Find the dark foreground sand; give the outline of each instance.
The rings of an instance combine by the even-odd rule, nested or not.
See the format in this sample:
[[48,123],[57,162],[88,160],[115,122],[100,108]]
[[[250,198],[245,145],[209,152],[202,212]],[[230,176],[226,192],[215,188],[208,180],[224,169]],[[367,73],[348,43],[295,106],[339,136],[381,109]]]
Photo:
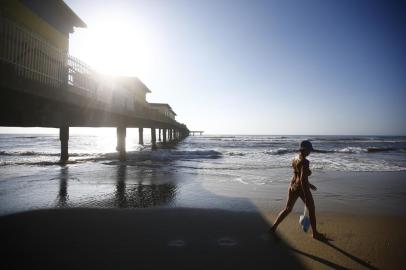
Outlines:
[[151,208],[153,209],[71,209],[32,211],[0,218],[0,228],[2,248],[2,269],[37,269],[41,268],[66,269],[299,269],[307,268],[314,269],[404,269],[406,258],[404,254],[406,246],[406,219],[395,217],[388,218],[347,216],[339,214],[319,214],[320,229],[335,241],[324,243],[311,239],[310,233],[306,234],[300,231],[297,224],[298,214],[293,214],[280,226],[280,240],[268,236],[269,222],[274,219],[275,213],[263,214],[251,212],[236,212],[220,210]]

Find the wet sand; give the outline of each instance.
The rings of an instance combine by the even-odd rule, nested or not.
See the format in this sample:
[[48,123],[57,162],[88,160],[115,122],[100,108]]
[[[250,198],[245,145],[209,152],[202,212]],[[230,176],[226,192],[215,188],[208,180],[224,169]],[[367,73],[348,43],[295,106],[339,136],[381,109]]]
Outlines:
[[402,269],[406,261],[403,252],[406,247],[405,218],[400,217],[366,216],[354,216],[321,212],[318,216],[321,230],[334,240],[328,244],[313,240],[310,234],[301,232],[298,226],[298,214],[292,214],[280,227],[280,240],[275,239],[266,233],[270,223],[275,217],[275,213],[267,213],[188,208],[111,209],[79,209],[38,210],[0,217],[0,230],[3,247],[7,247],[3,255],[5,269],[38,268],[73,269],[160,269],[164,268],[177,269],[350,269]]

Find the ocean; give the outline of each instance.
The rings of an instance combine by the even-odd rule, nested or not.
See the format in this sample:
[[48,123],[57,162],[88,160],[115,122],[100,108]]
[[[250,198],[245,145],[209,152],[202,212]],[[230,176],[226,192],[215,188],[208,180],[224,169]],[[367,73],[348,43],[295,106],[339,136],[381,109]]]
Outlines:
[[405,212],[398,206],[406,201],[406,136],[280,136],[248,135],[214,135],[190,136],[176,145],[151,150],[149,137],[144,138],[145,146],[138,145],[136,131],[129,131],[127,135],[127,162],[117,161],[115,130],[97,134],[71,134],[69,142],[70,163],[63,165],[59,164],[60,143],[58,135],[30,134],[0,134],[0,215],[35,209],[66,207],[108,207],[127,208],[150,207],[189,207],[229,209],[253,211],[257,209],[276,210],[283,207],[291,174],[290,162],[297,152],[299,142],[305,139],[311,141],[316,151],[309,156],[313,173],[310,181],[318,186],[319,190],[314,195],[316,200],[322,201],[318,208],[324,211],[335,211],[345,208],[392,213]]

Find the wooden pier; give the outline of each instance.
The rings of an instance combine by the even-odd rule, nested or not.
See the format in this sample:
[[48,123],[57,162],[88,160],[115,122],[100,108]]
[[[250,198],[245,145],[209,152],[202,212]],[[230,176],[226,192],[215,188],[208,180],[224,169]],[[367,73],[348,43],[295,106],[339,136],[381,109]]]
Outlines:
[[[181,140],[190,134],[187,126],[176,121],[174,112],[168,104],[161,105],[149,104],[146,100],[146,94],[152,92],[137,77],[116,77],[100,75],[83,62],[67,53],[69,32],[54,34],[60,30],[52,25],[53,21],[40,21],[43,27],[36,30],[27,26],[31,22],[25,22],[26,16],[18,19],[19,9],[34,13],[17,0],[1,8],[0,23],[0,126],[23,127],[46,127],[59,128],[61,147],[61,161],[66,162],[69,157],[69,127],[117,127],[117,150],[122,161],[126,159],[125,139],[127,127],[139,129],[139,143],[143,144],[143,132],[145,128],[151,129],[151,143],[153,150],[157,146],[156,131],[160,132],[157,138],[164,143],[171,143]],[[61,23],[67,24],[66,29],[73,31],[74,26],[84,27],[85,25],[66,5],[63,1],[51,1],[52,12],[70,13],[59,17],[62,21],[70,16],[70,20]],[[44,28],[57,37],[44,35]],[[33,20],[43,20],[37,16]],[[43,6],[44,10],[51,7]],[[52,17],[59,18],[56,14]]]

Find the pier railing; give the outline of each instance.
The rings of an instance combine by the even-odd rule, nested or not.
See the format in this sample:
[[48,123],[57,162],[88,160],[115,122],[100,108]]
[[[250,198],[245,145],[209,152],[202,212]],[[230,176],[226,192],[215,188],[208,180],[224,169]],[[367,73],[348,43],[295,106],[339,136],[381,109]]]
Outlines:
[[[86,64],[75,57],[71,56],[72,55],[67,55],[67,73],[68,79],[67,81],[69,86],[80,89],[91,94],[95,94],[97,87],[97,82],[95,77],[95,73],[91,67]],[[112,87],[107,86],[108,90],[113,91]]]
[[37,81],[41,83],[53,86],[58,87],[65,83],[66,77],[65,65],[66,61],[67,53],[60,49],[50,44],[37,34],[1,16],[0,17],[0,59],[2,66],[6,69],[13,69],[17,76]]
[[[85,95],[103,102],[111,102],[115,95],[120,95],[120,91],[118,91],[116,85],[109,83],[103,83],[102,76],[96,72],[89,66],[82,61],[70,55],[65,51],[52,45],[46,40],[39,35],[20,25],[0,15],[0,62],[1,72],[5,74],[9,73],[15,76],[31,80],[56,88],[60,88],[65,87],[81,95]],[[174,124],[178,123],[157,110],[150,108],[146,102],[134,102],[128,107],[128,97],[123,96],[123,92],[121,92],[121,97],[115,100],[122,99],[122,104],[118,103],[118,106],[109,106],[113,111],[128,114],[135,114],[139,117],[146,118],[157,121]],[[112,98],[105,98],[107,96]]]

